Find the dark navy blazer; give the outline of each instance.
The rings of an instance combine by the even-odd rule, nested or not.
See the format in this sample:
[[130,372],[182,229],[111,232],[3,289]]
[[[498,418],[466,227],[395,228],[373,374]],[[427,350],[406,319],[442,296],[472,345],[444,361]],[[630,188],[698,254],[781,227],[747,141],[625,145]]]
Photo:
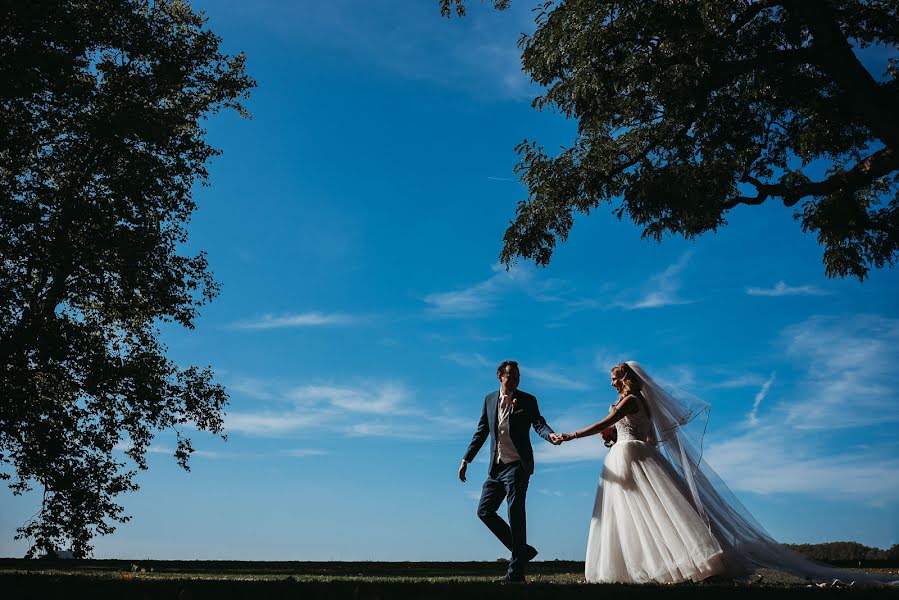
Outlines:
[[[515,408],[510,417],[510,437],[528,474],[533,474],[534,468],[533,450],[530,441],[529,433],[531,425],[539,436],[548,441],[553,431],[539,412],[537,400],[534,396],[517,389],[512,396],[516,402]],[[499,390],[489,393],[485,398],[483,410],[477,429],[463,458],[467,462],[471,463],[489,435],[491,441],[489,470],[496,461],[497,451],[497,429]]]

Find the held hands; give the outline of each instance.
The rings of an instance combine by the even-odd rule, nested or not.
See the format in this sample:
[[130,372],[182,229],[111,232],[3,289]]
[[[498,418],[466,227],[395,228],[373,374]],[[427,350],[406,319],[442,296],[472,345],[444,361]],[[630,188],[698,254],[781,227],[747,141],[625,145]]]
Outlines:
[[550,442],[555,445],[559,445],[564,442],[572,440],[576,438],[575,434],[571,433],[554,433],[550,435]]

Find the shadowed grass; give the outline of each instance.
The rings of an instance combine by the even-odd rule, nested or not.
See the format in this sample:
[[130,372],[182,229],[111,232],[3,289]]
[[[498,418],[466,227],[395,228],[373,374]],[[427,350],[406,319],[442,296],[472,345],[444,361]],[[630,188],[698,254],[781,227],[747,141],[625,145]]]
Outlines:
[[[11,598],[136,598],[140,599],[173,598],[180,600],[246,598],[351,598],[355,600],[422,598],[465,600],[487,596],[494,598],[593,598],[608,594],[620,594],[640,598],[712,600],[723,592],[734,598],[766,598],[787,593],[794,599],[805,595],[861,598],[899,596],[895,590],[867,589],[819,589],[774,571],[761,572],[746,580],[714,579],[699,584],[659,585],[593,585],[584,583],[582,562],[564,561],[535,562],[529,565],[528,584],[502,586],[492,582],[504,573],[505,565],[497,562],[267,562],[237,561],[124,561],[120,560],[48,561],[0,559],[0,589]],[[872,572],[899,574],[899,569],[867,569]]]

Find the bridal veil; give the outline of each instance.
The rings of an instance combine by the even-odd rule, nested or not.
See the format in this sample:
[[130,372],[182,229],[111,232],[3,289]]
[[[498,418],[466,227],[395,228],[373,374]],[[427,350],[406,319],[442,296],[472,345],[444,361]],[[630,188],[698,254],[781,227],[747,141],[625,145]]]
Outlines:
[[766,567],[786,571],[802,577],[819,581],[841,580],[870,584],[899,584],[886,578],[840,569],[813,561],[777,543],[756,520],[703,458],[703,444],[711,406],[700,399],[684,395],[674,396],[652,379],[636,361],[627,361],[628,365],[640,379],[651,423],[650,440],[681,478],[687,496],[702,520],[725,551],[729,562],[745,572],[756,567]]

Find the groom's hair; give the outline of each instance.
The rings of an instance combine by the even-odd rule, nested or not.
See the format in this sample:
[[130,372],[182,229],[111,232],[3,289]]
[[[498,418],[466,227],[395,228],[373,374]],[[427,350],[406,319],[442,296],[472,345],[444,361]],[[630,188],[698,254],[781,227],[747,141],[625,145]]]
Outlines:
[[506,360],[501,363],[497,368],[497,375],[502,374],[507,366],[511,366],[515,371],[520,373],[518,362],[513,360]]

